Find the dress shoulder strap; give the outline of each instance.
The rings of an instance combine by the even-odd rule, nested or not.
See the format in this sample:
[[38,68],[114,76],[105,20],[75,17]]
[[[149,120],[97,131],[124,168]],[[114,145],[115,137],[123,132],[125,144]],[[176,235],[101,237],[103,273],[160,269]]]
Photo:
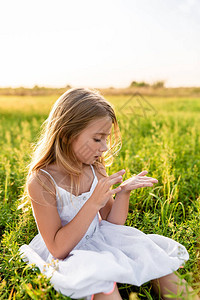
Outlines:
[[42,171],[49,175],[49,176],[53,181],[55,185],[56,187],[57,185],[57,184],[51,174],[50,174],[46,171],[42,169],[39,169]]
[[96,176],[94,169],[92,165],[90,165],[94,176],[95,178]]

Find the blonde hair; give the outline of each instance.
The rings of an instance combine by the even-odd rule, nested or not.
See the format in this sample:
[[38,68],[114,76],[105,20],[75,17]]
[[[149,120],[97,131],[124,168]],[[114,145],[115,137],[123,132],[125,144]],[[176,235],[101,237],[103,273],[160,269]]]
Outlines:
[[[43,124],[40,138],[36,144],[35,144],[31,163],[28,165],[29,169],[27,177],[25,190],[27,191],[27,185],[30,175],[34,173],[44,187],[49,191],[50,191],[41,181],[38,176],[38,171],[52,163],[59,163],[65,170],[70,175],[72,185],[75,178],[78,178],[82,171],[81,165],[76,158],[71,145],[73,140],[88,126],[89,122],[99,118],[109,116],[111,119],[114,126],[114,144],[113,141],[113,135],[111,134],[107,153],[112,164],[113,156],[121,149],[121,138],[118,124],[114,110],[108,101],[107,102],[101,94],[97,91],[84,88],[73,88],[64,93],[55,103],[48,117]],[[105,170],[105,162],[106,158],[99,158],[94,164],[101,174],[102,166]]]

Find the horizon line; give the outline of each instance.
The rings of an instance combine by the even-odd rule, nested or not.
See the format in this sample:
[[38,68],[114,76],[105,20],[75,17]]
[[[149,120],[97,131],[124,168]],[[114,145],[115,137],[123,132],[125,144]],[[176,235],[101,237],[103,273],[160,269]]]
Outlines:
[[[138,86],[132,87],[128,86],[120,87],[116,87],[111,85],[106,87],[101,87],[85,85],[72,85],[68,84],[64,86],[58,86],[40,85],[36,84],[31,86],[10,86],[0,86],[0,89],[17,89],[21,88],[28,89],[33,89],[37,87],[40,88],[58,89],[71,88],[80,87],[84,88],[99,89],[119,89],[138,88],[144,88],[153,87],[153,84],[151,84],[147,82],[144,83],[149,84],[149,86]],[[161,88],[200,88],[200,85],[182,85],[180,86],[164,86]]]

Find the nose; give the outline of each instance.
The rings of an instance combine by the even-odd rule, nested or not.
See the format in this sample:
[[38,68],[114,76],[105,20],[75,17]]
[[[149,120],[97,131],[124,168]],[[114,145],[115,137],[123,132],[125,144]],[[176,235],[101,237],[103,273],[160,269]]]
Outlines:
[[99,151],[102,152],[104,152],[108,150],[108,147],[106,141],[102,141],[101,144]]

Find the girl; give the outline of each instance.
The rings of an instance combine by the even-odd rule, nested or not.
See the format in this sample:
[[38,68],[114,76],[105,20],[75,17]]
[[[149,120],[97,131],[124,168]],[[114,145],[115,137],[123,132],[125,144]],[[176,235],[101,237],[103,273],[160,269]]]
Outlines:
[[[178,279],[173,272],[179,268],[189,257],[185,247],[171,239],[154,234],[147,235],[132,227],[124,226],[128,212],[130,192],[134,189],[151,186],[159,181],[153,178],[144,176],[148,173],[145,171],[123,182],[122,177],[126,171],[122,170],[110,176],[106,175],[104,152],[111,157],[114,153],[115,146],[120,144],[120,137],[118,125],[112,106],[97,92],[88,89],[79,88],[66,91],[55,103],[46,122],[40,139],[36,147],[27,178],[26,187],[39,233],[34,238],[29,245],[22,245],[19,250],[24,260],[36,264],[43,273],[50,277],[55,289],[63,294],[76,299],[82,298],[99,300],[114,299],[122,299],[117,288],[116,282],[139,286],[151,279],[156,291],[160,292],[164,300],[169,292],[178,293]],[[181,286],[182,292],[187,295],[186,287]],[[117,188],[110,189],[114,184],[120,184]],[[112,135],[116,139],[113,145]]]

